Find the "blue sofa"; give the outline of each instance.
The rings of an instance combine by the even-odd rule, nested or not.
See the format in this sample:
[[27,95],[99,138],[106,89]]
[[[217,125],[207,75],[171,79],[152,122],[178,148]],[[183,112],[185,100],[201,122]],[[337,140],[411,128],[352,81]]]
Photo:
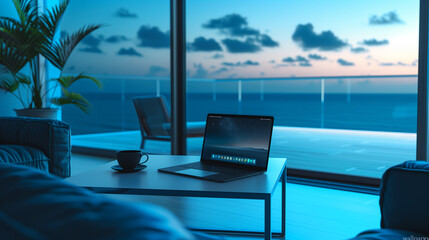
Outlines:
[[360,240],[399,239],[397,240],[410,239],[429,239],[429,163],[422,161],[408,161],[390,168],[383,174],[380,192],[381,229],[369,230],[361,233],[353,239]]
[[13,117],[0,117],[0,162],[14,163],[21,165],[34,167],[61,177],[69,177],[71,172],[70,165],[71,154],[70,135],[70,126],[63,122],[55,120],[33,118]]
[[4,240],[15,239],[50,239],[55,240],[59,239],[66,240],[89,239],[118,240],[122,239],[133,240],[183,240],[187,239],[210,240],[215,240],[219,238],[199,233],[190,232],[181,225],[171,214],[159,207],[143,203],[139,205],[117,201],[70,184],[52,175],[48,175],[36,169],[12,164],[0,163],[0,239]]

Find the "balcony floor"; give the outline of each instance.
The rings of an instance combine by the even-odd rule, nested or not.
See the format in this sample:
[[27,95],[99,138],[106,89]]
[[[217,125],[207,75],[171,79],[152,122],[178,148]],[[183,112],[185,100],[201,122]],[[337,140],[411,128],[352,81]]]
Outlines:
[[[415,160],[416,144],[416,134],[410,133],[403,133],[345,130],[288,127],[287,127],[275,126],[273,132],[270,156],[275,157],[288,157],[288,167],[293,168],[376,178],[380,178],[383,172],[390,166],[409,160]],[[114,151],[129,149],[139,149],[141,138],[139,130],[122,132],[104,133],[72,136],[73,152],[90,153],[96,151],[113,156]],[[153,154],[170,154],[170,142],[147,140],[144,151]],[[200,155],[202,146],[203,138],[187,138],[187,151],[189,155]]]

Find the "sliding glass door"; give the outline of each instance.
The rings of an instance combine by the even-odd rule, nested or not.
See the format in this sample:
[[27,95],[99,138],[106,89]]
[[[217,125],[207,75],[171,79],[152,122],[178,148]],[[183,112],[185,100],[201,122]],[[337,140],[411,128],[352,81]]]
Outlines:
[[[205,1],[187,0],[187,97],[188,121],[204,121],[207,113],[231,113],[275,116],[275,124],[271,156],[287,157],[289,167],[312,176],[316,172],[378,179],[389,166],[415,158],[416,148],[418,48],[419,24],[419,1],[359,1],[355,2],[331,0],[277,1]],[[194,148],[187,146],[192,154],[199,154],[200,143],[196,142]]]

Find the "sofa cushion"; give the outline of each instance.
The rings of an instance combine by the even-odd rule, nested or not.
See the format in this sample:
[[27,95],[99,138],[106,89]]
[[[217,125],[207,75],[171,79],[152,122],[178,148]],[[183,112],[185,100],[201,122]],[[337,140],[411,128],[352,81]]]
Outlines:
[[[11,164],[0,164],[0,227],[1,239],[113,239],[125,239],[129,240],[140,239],[162,240],[167,239],[201,239],[187,230],[171,215],[166,211],[154,205],[144,204],[135,205],[131,203],[124,203],[93,193],[88,190],[69,184],[54,176],[45,174],[35,169]],[[199,235],[204,239],[216,239],[209,236]]]
[[25,166],[29,166],[41,169],[41,170],[49,171],[49,160],[44,153],[40,150],[32,147],[17,145],[0,145],[0,162],[13,163]]
[[403,230],[389,229],[375,229],[373,230],[368,230],[359,234],[354,238],[352,239],[357,240],[377,240],[396,239],[400,240],[407,239],[418,239],[416,238],[426,239],[425,236],[417,233]]

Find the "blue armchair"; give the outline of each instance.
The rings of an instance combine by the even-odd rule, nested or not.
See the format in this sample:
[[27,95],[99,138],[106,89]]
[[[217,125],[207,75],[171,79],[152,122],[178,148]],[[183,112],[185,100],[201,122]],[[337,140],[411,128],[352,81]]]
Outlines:
[[429,163],[422,161],[408,161],[390,168],[384,173],[380,190],[381,229],[370,230],[361,233],[353,239],[360,240],[397,239],[411,239],[416,238],[429,239],[429,206],[428,202],[429,196]]
[[63,122],[55,120],[34,118],[12,117],[0,117],[0,162],[13,163],[21,165],[34,167],[64,178],[69,177],[71,172],[70,167],[71,152],[70,137],[70,126]]

